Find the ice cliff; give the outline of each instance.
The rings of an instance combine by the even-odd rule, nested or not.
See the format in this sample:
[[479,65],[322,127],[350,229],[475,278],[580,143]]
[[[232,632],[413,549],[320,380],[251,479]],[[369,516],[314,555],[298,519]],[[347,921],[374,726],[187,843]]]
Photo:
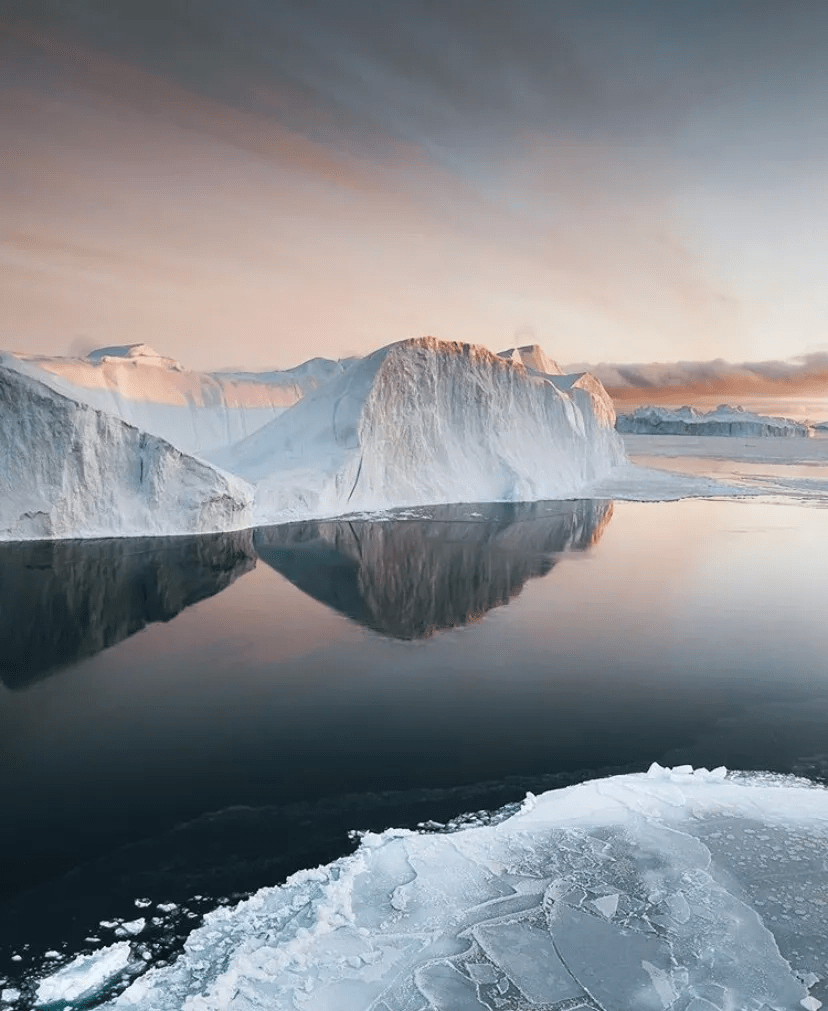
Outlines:
[[757,415],[737,406],[721,405],[714,410],[703,413],[692,407],[684,407],[674,410],[656,406],[647,406],[639,408],[631,414],[619,415],[616,424],[617,430],[622,433],[656,435],[697,435],[750,437],[761,436],[784,437],[808,437],[811,433],[809,426],[789,419]]
[[412,505],[476,501],[504,501],[573,498],[625,458],[622,443],[614,429],[615,411],[602,386],[588,374],[569,376],[543,375],[477,346],[422,338],[394,343],[358,361],[251,436],[208,458],[257,486],[255,514],[258,524]]
[[119,418],[63,396],[42,383],[0,364],[0,540],[207,532],[249,527],[252,490],[242,481],[180,451],[167,442],[125,423]]

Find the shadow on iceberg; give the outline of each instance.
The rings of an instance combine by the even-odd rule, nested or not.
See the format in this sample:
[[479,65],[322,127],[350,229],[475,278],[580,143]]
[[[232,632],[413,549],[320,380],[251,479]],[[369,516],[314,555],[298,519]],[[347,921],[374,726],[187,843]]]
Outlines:
[[388,520],[336,519],[258,528],[253,539],[258,556],[304,592],[355,621],[391,638],[410,640],[428,637],[438,630],[468,624],[518,595],[528,580],[549,573],[562,553],[584,550],[599,540],[612,516],[612,502],[586,501],[515,503],[431,507],[426,516],[406,514]]
[[0,679],[9,688],[20,689],[55,671],[92,656],[116,644],[154,622],[169,621],[188,606],[219,593],[256,564],[249,532],[168,538],[135,538],[89,541],[61,541],[16,543],[0,547]]

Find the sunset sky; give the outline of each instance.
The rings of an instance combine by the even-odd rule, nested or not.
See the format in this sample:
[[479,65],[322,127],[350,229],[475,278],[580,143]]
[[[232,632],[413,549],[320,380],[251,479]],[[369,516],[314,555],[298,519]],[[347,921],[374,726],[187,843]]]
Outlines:
[[0,346],[25,352],[76,353],[100,345],[144,341],[196,368],[289,366],[313,355],[343,356],[422,333],[501,347],[538,341],[561,362],[773,359],[828,350],[828,4],[813,0],[516,0],[328,0],[321,2],[182,0],[6,0],[0,7]]

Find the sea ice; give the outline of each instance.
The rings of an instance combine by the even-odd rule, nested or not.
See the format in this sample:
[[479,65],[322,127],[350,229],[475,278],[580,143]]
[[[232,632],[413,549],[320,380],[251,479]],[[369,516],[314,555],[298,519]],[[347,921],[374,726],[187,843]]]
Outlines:
[[607,1011],[704,1011],[818,1008],[828,974],[828,908],[820,899],[828,882],[828,792],[797,780],[728,778],[723,770],[653,769],[648,773],[596,781],[534,797],[508,820],[435,834],[395,830],[364,835],[358,851],[327,866],[294,874],[283,886],[262,890],[235,908],[216,908],[191,935],[175,964],[147,971],[107,1006],[114,1009],[152,1008],[156,1011],[251,1011],[265,1007],[347,1011],[457,1011],[600,1009]]
[[136,936],[142,932],[146,926],[146,920],[142,917],[134,920],[120,923],[115,932],[116,936],[121,937]]
[[92,997],[126,968],[130,960],[130,942],[122,941],[88,955],[79,956],[66,966],[39,982],[36,993],[36,1006],[40,1007],[60,1002],[71,1002]]

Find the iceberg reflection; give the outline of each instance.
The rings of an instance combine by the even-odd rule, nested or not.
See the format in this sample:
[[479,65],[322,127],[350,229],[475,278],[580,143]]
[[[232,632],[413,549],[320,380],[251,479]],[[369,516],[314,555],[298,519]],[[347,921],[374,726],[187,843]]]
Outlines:
[[3,546],[0,555],[0,679],[8,688],[23,688],[53,671],[90,657],[136,633],[151,622],[169,621],[185,608],[219,592],[255,566],[251,532],[173,538],[151,538],[20,543]]
[[436,631],[470,623],[516,596],[528,580],[549,573],[561,553],[583,550],[599,540],[612,516],[612,502],[574,501],[469,505],[431,507],[423,517],[409,514],[387,520],[339,519],[298,523],[257,529],[254,540],[257,555],[308,595],[383,635],[404,640],[423,639]]

